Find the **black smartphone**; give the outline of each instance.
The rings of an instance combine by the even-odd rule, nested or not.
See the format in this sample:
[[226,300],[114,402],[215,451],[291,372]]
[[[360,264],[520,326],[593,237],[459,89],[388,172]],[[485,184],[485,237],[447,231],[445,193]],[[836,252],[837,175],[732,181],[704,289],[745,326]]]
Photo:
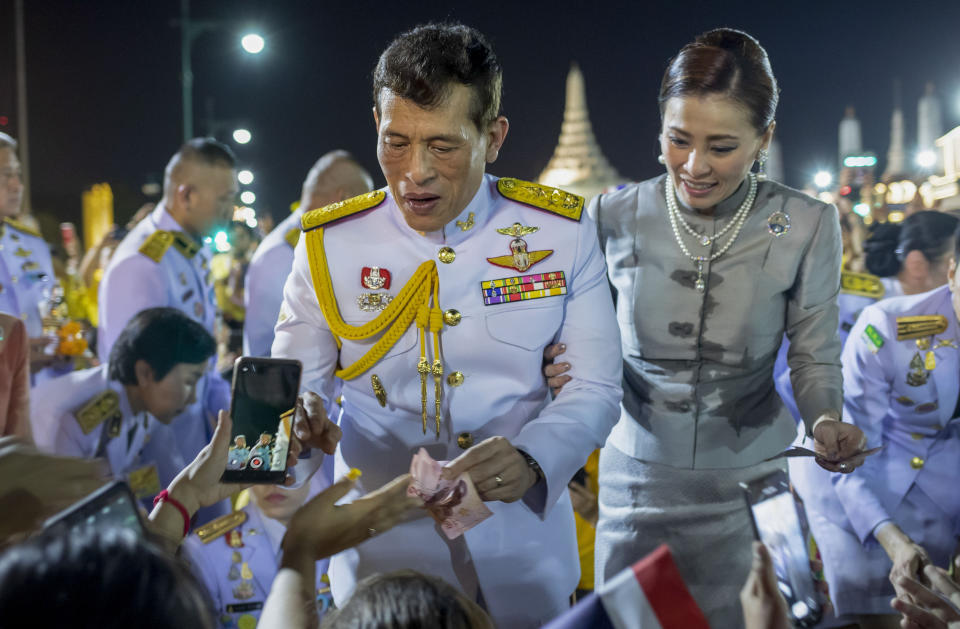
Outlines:
[[820,621],[823,613],[820,597],[815,585],[807,549],[808,533],[805,529],[805,520],[800,517],[799,507],[790,489],[786,472],[778,471],[741,485],[744,492],[756,538],[768,548],[775,569],[779,588],[786,601],[789,615],[795,626],[812,627]]
[[234,363],[231,409],[233,425],[227,465],[222,477],[223,482],[251,484],[256,483],[282,483],[284,480],[295,406],[298,396],[302,367],[301,363],[295,360],[252,357],[240,357]]
[[44,524],[44,531],[49,531],[55,534],[64,534],[73,529],[90,527],[100,529],[110,527],[119,527],[131,530],[141,539],[146,539],[146,533],[135,498],[126,482],[118,480],[105,485],[85,498],[48,519]]

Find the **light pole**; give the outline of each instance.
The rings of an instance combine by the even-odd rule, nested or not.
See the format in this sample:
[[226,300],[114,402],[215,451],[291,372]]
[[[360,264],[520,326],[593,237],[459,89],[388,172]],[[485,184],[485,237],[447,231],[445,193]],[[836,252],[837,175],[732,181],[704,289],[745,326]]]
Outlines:
[[[190,140],[193,136],[193,95],[192,48],[193,41],[203,32],[222,26],[220,22],[210,21],[192,21],[190,17],[190,0],[181,0],[180,7],[181,53],[181,72],[184,142]],[[257,54],[261,52],[265,44],[262,36],[249,32],[242,37],[241,44],[244,50],[250,54]]]

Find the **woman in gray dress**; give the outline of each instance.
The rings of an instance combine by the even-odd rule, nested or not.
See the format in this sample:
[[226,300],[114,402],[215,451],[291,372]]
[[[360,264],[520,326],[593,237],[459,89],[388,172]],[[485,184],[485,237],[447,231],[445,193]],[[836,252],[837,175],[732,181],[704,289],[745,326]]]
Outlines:
[[669,543],[688,586],[714,627],[743,626],[737,594],[750,569],[752,531],[739,483],[785,467],[782,459],[767,461],[788,446],[797,433],[794,422],[775,392],[772,371],[783,333],[792,341],[789,356],[798,406],[828,469],[848,472],[860,464],[863,436],[857,427],[839,421],[842,404],[836,300],[840,279],[841,241],[837,208],[750,172],[755,161],[763,162],[773,133],[778,91],[765,50],[750,36],[738,31],[718,28],[681,49],[666,70],[659,97],[662,126],[660,139],[665,175],[594,198],[589,210],[596,219],[616,297],[624,363],[624,397],[621,417],[602,452],[600,462],[600,516],[596,540],[597,587],[662,543]]

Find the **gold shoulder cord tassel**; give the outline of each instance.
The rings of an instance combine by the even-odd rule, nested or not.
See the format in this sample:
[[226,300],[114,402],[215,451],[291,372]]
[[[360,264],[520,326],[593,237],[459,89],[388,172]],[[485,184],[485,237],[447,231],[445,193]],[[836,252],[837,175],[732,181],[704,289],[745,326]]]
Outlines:
[[[337,370],[334,374],[344,380],[351,380],[364,373],[380,360],[396,343],[415,320],[420,333],[420,357],[417,367],[421,388],[422,427],[425,435],[427,428],[427,375],[433,373],[435,388],[436,434],[439,439],[442,416],[441,410],[443,365],[442,367],[439,335],[444,324],[442,310],[439,305],[439,278],[434,260],[422,263],[407,283],[382,313],[373,320],[361,326],[351,326],[344,322],[337,305],[323,243],[323,227],[306,232],[308,258],[315,292],[321,309],[340,348],[343,339],[362,340],[370,338],[382,332],[381,338],[355,363]],[[433,337],[434,362],[431,366],[427,359],[426,334],[428,328]]]

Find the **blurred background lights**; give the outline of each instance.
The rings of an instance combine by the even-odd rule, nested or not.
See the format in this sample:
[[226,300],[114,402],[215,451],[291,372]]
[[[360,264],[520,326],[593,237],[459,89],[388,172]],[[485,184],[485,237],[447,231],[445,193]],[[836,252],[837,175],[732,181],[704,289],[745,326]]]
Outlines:
[[814,184],[819,188],[827,188],[832,183],[833,179],[832,175],[826,171],[818,171],[814,176]]
[[240,170],[237,175],[239,183],[245,185],[249,185],[254,181],[254,177],[253,173],[249,170]]
[[254,192],[248,190],[244,191],[240,194],[240,199],[243,203],[248,205],[254,203],[256,199],[256,196]]
[[250,131],[246,129],[241,128],[233,131],[232,137],[235,142],[239,144],[246,144],[250,142],[252,138],[252,135]]

